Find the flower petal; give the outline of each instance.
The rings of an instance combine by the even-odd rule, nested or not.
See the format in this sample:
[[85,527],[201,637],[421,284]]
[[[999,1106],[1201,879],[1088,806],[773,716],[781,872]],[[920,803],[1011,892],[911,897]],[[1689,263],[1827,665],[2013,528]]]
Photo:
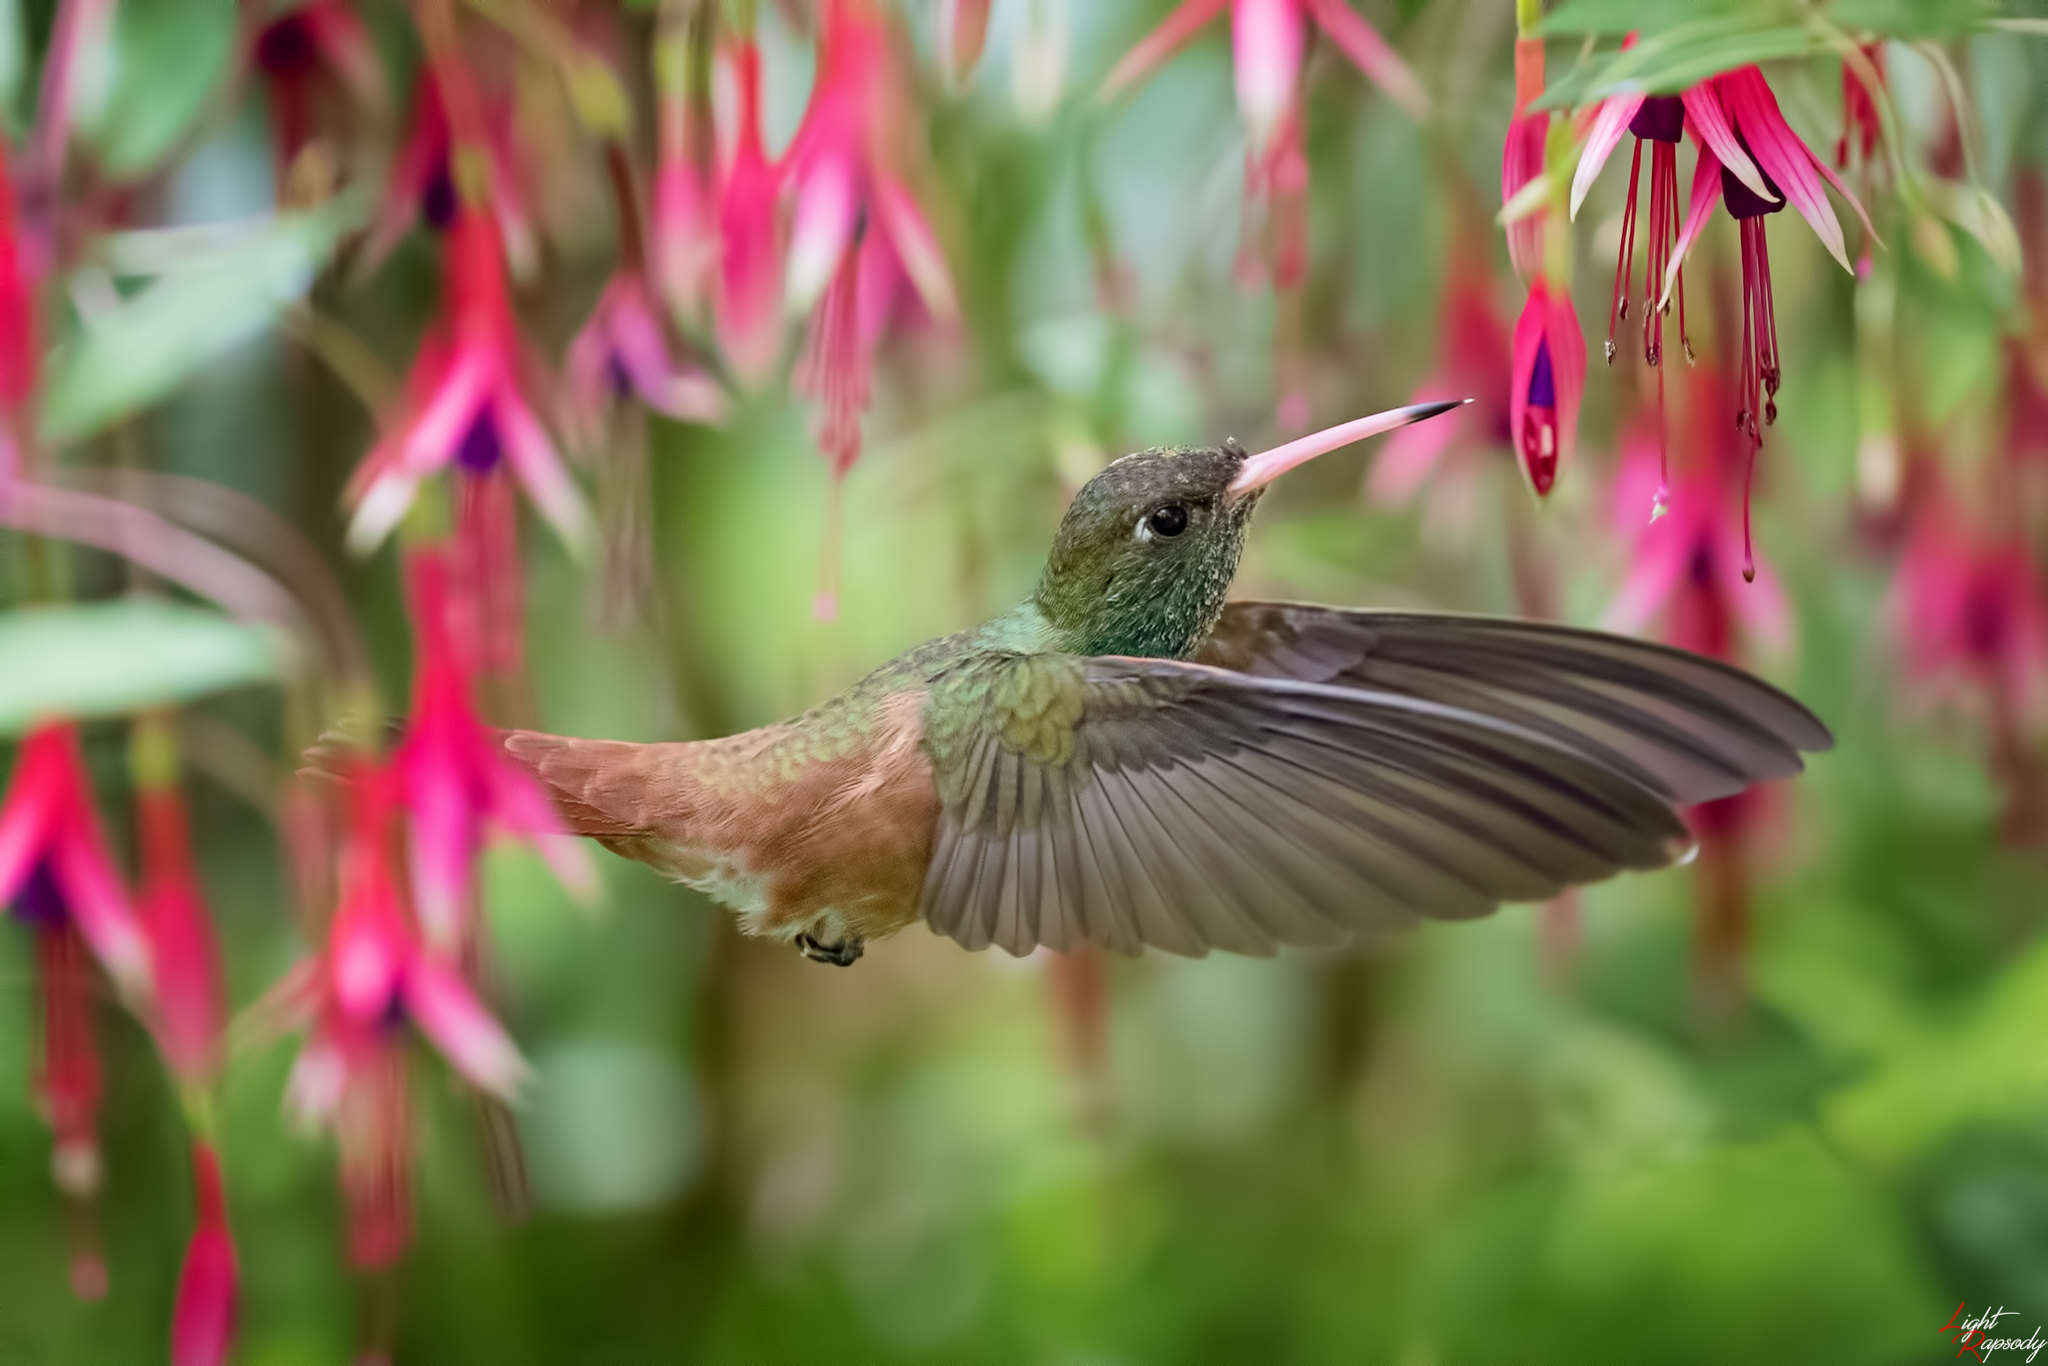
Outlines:
[[1659,309],[1668,306],[1686,257],[1700,236],[1714,208],[1721,200],[1720,164],[1709,149],[1702,145],[1699,150],[1687,214],[1671,254],[1659,298]]
[[1710,150],[1719,164],[1727,166],[1739,181],[1768,203],[1776,203],[1779,197],[1770,191],[1756,165],[1738,141],[1723,102],[1726,88],[1719,78],[1701,83],[1681,93],[1681,99],[1702,152]]
[[360,558],[375,551],[403,520],[417,493],[419,480],[395,468],[387,467],[372,478],[358,500],[346,533],[346,544],[349,551]]
[[405,1004],[410,1018],[458,1072],[479,1089],[512,1100],[531,1072],[509,1035],[453,969],[431,955],[421,955],[408,968],[405,984]]
[[584,499],[531,410],[514,395],[505,394],[497,402],[493,412],[504,440],[506,457],[516,477],[545,519],[554,527],[572,553],[581,554],[587,549],[590,537],[590,518]]
[[784,279],[786,308],[794,316],[806,315],[824,293],[852,241],[858,212],[855,168],[844,156],[819,156],[799,185],[793,212]]
[[1813,170],[1817,160],[1787,124],[1761,72],[1751,66],[1728,73],[1718,80],[1727,109],[1765,173],[1781,188],[1787,201],[1808,222],[1822,243],[1846,271],[1852,269],[1846,253],[1843,231]]
[[1421,121],[1429,116],[1430,102],[1422,83],[1369,22],[1352,10],[1345,0],[1308,0],[1308,6],[1322,32],[1370,79],[1411,116]]
[[410,427],[396,453],[395,467],[416,479],[432,473],[451,461],[487,400],[491,388],[503,366],[488,348],[473,345],[460,348],[433,396]]
[[1126,52],[1104,80],[1099,98],[1107,102],[1139,82],[1189,41],[1198,30],[1222,12],[1229,0],[1183,0],[1159,25]]
[[1293,100],[1303,54],[1305,27],[1297,0],[1234,0],[1231,21],[1234,75],[1239,108],[1254,153],[1264,153]]
[[119,875],[101,842],[96,828],[75,826],[60,833],[51,853],[52,869],[63,889],[68,911],[83,937],[114,982],[126,992],[145,1000],[150,995],[151,962],[148,944]]
[[23,740],[4,807],[0,807],[0,909],[15,899],[29,879],[52,837],[53,823],[69,783],[59,765],[68,744],[69,727],[48,725],[36,728]]
[[1584,199],[1605,163],[1623,136],[1646,97],[1640,94],[1616,95],[1602,102],[1589,131],[1573,180],[1570,197],[1570,216],[1575,220]]
[[900,183],[885,175],[877,174],[872,196],[877,216],[904,270],[928,310],[938,319],[951,320],[958,312],[957,297],[947,264],[929,223],[912,196]]
[[1583,331],[1568,291],[1545,289],[1545,329],[1552,361],[1559,430],[1559,474],[1571,463],[1575,452],[1577,420],[1585,384],[1587,352]]
[[226,1218],[218,1161],[210,1149],[195,1145],[194,1160],[198,1219],[179,1278],[172,1324],[170,1354],[172,1366],[223,1366],[234,1337],[237,1285],[235,1251]]
[[[1549,115],[1541,112],[1518,117],[1511,122],[1503,147],[1502,170],[1502,202],[1504,207],[1512,203],[1520,192],[1543,171]],[[1542,237],[1545,214],[1541,212],[1519,214],[1505,226],[1511,261],[1518,275],[1526,281],[1535,280],[1542,268]]]

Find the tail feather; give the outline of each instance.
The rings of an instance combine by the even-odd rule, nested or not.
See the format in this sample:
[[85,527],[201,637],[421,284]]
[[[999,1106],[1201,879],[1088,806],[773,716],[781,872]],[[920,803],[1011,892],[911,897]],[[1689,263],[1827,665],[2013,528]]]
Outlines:
[[509,759],[540,783],[554,804],[567,832],[605,840],[622,839],[651,834],[665,812],[659,781],[661,766],[655,757],[663,746],[620,741],[587,739],[518,730],[503,733],[501,744]]

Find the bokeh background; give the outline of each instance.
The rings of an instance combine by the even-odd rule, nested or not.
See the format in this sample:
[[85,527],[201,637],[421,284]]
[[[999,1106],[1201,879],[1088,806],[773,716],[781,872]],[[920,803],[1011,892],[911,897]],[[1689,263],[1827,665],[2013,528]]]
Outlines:
[[[484,865],[492,997],[538,1073],[510,1148],[428,1050],[414,1050],[417,1236],[393,1269],[353,1274],[331,1138],[295,1132],[280,1111],[297,1039],[240,1029],[215,1102],[241,1278],[237,1361],[263,1366],[348,1361],[369,1342],[411,1362],[946,1361],[1907,1362],[1953,1357],[1953,1309],[2015,1308],[2020,1332],[2048,1318],[2048,881],[2023,802],[2043,752],[2037,711],[2000,730],[1979,656],[1918,653],[1900,565],[1932,480],[1974,518],[1961,539],[2041,546],[2042,430],[2024,426],[2038,273],[1933,210],[1980,184],[2040,249],[2044,39],[1984,21],[2039,12],[1899,2],[1832,16],[1883,46],[1896,171],[1858,180],[1884,242],[1843,273],[1790,213],[1769,221],[1785,381],[1757,474],[1756,542],[1770,585],[1740,584],[1734,503],[1704,519],[1727,609],[1746,622],[1742,593],[1782,593],[1783,639],[1734,630],[1727,648],[1822,715],[1839,746],[1718,825],[1699,863],[1356,953],[1115,961],[973,956],[914,928],[840,972],[742,937],[707,900],[606,854],[601,910],[579,910],[529,850],[494,847]],[[904,302],[879,339],[864,449],[845,478],[838,619],[814,616],[833,488],[806,402],[776,373],[709,425],[646,418],[646,490],[616,511],[651,528],[652,589],[637,599],[527,518],[527,719],[557,732],[645,739],[720,735],[799,711],[907,646],[1001,610],[1029,591],[1068,493],[1115,454],[1149,445],[1280,438],[1283,389],[1320,425],[1403,402],[1438,370],[1455,244],[1474,241],[1502,343],[1521,299],[1495,217],[1517,21],[1508,0],[1364,0],[1433,101],[1419,122],[1318,39],[1305,59],[1306,277],[1276,291],[1247,198],[1227,19],[1112,103],[1095,98],[1104,74],[1170,7],[1147,0],[993,0],[980,61],[949,75],[946,5],[883,6],[908,122],[901,139],[961,300],[950,323]],[[103,56],[84,68],[70,202],[45,298],[51,342],[76,354],[95,317],[134,336],[45,383],[70,432],[44,452],[52,467],[167,470],[238,489],[286,518],[338,578],[390,712],[402,709],[411,657],[395,555],[344,551],[343,485],[378,433],[370,411],[277,313],[294,297],[399,376],[438,302],[439,243],[416,229],[373,271],[355,269],[363,161],[309,193],[279,162],[280,74],[251,55],[270,8],[156,0],[114,9]],[[1601,323],[1621,227],[1623,148],[1570,229],[1591,371],[1577,457],[1540,502],[1481,415],[1412,498],[1373,497],[1371,445],[1291,475],[1261,509],[1238,595],[1601,619],[1630,575],[1648,514],[1616,489],[1654,388],[1631,349],[1601,365]],[[158,1361],[193,1211],[180,1106],[144,1028],[102,992],[105,1300],[74,1300],[66,1269],[81,1215],[51,1187],[48,1135],[30,1099],[38,1038],[32,939],[0,939],[0,1361]],[[182,713],[195,841],[237,1008],[254,1002],[317,944],[263,801],[309,736],[279,687],[193,698]],[[514,293],[526,338],[558,360],[616,260],[602,154],[538,59],[516,48],[504,67],[531,173],[538,262]],[[139,322],[130,310],[149,283],[105,242],[142,228],[259,223],[281,207],[341,224],[266,287],[250,254]],[[588,39],[630,100],[633,156],[655,164],[655,30],[693,9],[528,2]],[[818,61],[811,5],[709,6],[760,44],[771,155],[800,122]],[[1711,224],[1688,268],[1690,327],[1702,370],[1729,372],[1739,273],[1731,224]],[[1829,159],[1843,119],[1840,57],[1822,51],[1765,66],[1792,127]],[[25,130],[60,6],[0,5],[0,96]],[[1686,22],[1687,7],[1575,5],[1549,44],[1553,76],[1615,51],[1621,27]],[[1667,365],[1674,460],[1725,444],[1726,417],[1691,370]],[[404,6],[357,6],[389,74],[388,149],[421,51]],[[117,849],[130,847],[124,723],[92,721],[85,744]],[[68,580],[81,600],[125,591],[118,559],[79,551]],[[1713,7],[1755,27],[1804,21],[1759,2]],[[513,0],[461,10],[480,45]],[[1639,625],[1671,633],[1685,589]]]

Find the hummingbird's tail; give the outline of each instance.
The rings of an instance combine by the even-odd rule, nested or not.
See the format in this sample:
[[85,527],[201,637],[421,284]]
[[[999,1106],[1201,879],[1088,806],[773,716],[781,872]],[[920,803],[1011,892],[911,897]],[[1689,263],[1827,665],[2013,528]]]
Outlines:
[[651,834],[672,804],[663,798],[673,776],[676,745],[576,738],[515,729],[501,735],[502,752],[544,788],[568,832],[611,843]]

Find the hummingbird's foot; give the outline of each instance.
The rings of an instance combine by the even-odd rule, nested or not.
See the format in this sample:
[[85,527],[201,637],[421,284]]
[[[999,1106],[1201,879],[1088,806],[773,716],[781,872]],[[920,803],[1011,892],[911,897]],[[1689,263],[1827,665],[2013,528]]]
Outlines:
[[860,958],[864,950],[864,941],[859,935],[850,935],[834,943],[826,944],[806,933],[797,935],[795,942],[802,956],[807,959],[842,967],[849,966]]

